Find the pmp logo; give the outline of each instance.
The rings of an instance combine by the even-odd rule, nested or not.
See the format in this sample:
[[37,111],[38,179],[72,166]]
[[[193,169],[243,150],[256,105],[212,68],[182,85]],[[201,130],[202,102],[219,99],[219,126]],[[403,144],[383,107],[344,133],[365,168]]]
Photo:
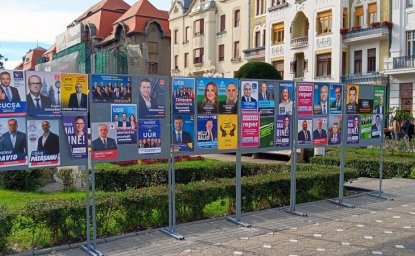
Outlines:
[[13,73],[15,74],[13,75],[15,79],[22,79],[23,77],[23,72],[19,71],[14,71]]
[[28,127],[28,131],[31,132],[36,132],[37,128],[36,123],[32,122],[29,122]]
[[36,134],[30,134],[29,137],[29,141],[34,142],[35,142],[39,139],[38,138]]

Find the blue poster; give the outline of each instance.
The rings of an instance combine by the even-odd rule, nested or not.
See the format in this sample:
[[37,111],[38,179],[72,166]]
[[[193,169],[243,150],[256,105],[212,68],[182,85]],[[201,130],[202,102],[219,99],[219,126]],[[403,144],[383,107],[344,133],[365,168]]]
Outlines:
[[139,124],[138,129],[139,133],[138,140],[138,154],[148,154],[161,153],[161,124],[160,120],[139,120]]
[[288,147],[290,144],[290,124],[291,120],[290,119],[290,115],[278,115],[277,117],[276,130],[276,136],[275,145],[278,147]]
[[174,149],[175,152],[193,151],[194,145],[193,141],[194,139],[194,120],[193,115],[173,115],[172,135],[171,133]]
[[359,115],[347,115],[347,144],[357,144],[359,143],[360,125],[360,119]]
[[218,84],[219,84],[219,113],[222,114],[237,114],[238,94],[238,81],[237,79],[229,78],[222,78]]
[[294,94],[294,88],[293,83],[288,82],[284,82],[279,84],[279,95],[278,114],[281,115],[292,115],[293,104]]
[[117,132],[117,144],[137,144],[137,128],[138,128],[136,116],[137,112],[137,104],[111,104],[111,120],[116,128]]
[[173,77],[172,80],[173,92],[172,90],[173,110],[173,114],[194,114],[195,110],[194,111],[195,105],[195,82],[194,78],[183,78]]
[[219,92],[218,88],[225,85],[222,79],[216,78],[197,78],[196,82],[197,88],[197,114],[218,114],[218,100]]
[[0,167],[4,166],[8,166],[27,165],[27,152],[28,154],[27,146],[26,121],[24,117],[18,117],[14,118],[0,118]]
[[25,84],[24,71],[16,71],[2,70],[0,73],[0,116],[26,116],[26,103]]
[[314,115],[328,115],[329,111],[329,86],[326,84],[316,84],[318,83],[314,84],[314,94],[313,111]]
[[241,111],[244,112],[257,112],[258,110],[258,82],[256,81],[241,81],[241,89],[240,87],[241,93]]
[[63,126],[65,135],[67,137],[68,143],[70,147],[71,155],[73,159],[78,159],[87,158],[88,130],[87,132],[88,126],[88,121],[87,116],[62,116],[62,122]]
[[342,121],[342,115],[338,114],[340,115],[331,115],[329,116],[328,143],[330,145],[340,145],[341,143],[342,126],[341,128]]
[[343,93],[343,88],[342,84],[330,84],[330,114],[340,114],[342,109]]
[[261,117],[266,116],[273,116],[274,114],[274,85],[273,83],[268,81],[268,82],[263,81],[263,82],[258,83],[260,84],[259,88],[258,97],[258,104]]
[[197,140],[198,142],[197,147],[200,148],[212,148],[217,149],[218,144],[217,131],[217,116],[215,115],[198,115],[197,118]]
[[132,103],[132,93],[131,78],[130,76],[114,75],[91,75],[90,85],[91,85],[90,91],[92,94],[92,103]]
[[165,100],[167,82],[164,78],[154,77],[144,77],[139,80],[138,106],[139,114],[139,119],[163,119],[165,116]]

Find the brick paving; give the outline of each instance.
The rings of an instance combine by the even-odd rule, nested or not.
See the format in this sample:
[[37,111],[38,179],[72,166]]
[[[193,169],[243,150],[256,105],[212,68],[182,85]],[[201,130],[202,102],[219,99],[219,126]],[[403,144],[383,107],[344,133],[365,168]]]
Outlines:
[[[346,208],[331,204],[325,200],[297,205],[297,210],[308,213],[308,217],[301,217],[287,213],[281,208],[277,208],[261,211],[242,214],[242,221],[252,224],[251,228],[240,227],[229,222],[223,218],[207,220],[177,225],[177,232],[185,236],[185,240],[179,241],[165,235],[158,230],[145,231],[99,241],[96,248],[105,255],[157,255],[180,256],[203,255],[302,255],[345,255],[349,256],[356,255],[415,255],[415,180],[401,179],[383,180],[383,191],[395,200],[389,201],[380,199],[369,196],[365,191],[345,198],[345,202],[357,206],[353,208]],[[43,254],[56,255],[87,255],[79,248],[79,244],[40,251],[23,253],[19,255],[39,255]],[[378,189],[378,180],[361,178],[346,186],[367,189]]]

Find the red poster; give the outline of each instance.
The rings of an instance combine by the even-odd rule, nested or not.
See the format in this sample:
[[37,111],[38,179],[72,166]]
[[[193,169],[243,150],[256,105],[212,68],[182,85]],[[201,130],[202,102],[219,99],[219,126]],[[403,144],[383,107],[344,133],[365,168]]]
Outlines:
[[242,129],[241,146],[244,147],[258,147],[259,145],[259,129],[260,125],[259,118],[259,113],[251,113],[247,114],[243,113],[242,116]]
[[314,85],[310,83],[299,83],[298,86],[297,103],[298,101],[297,108],[297,113],[299,116],[302,115],[313,115],[313,91]]

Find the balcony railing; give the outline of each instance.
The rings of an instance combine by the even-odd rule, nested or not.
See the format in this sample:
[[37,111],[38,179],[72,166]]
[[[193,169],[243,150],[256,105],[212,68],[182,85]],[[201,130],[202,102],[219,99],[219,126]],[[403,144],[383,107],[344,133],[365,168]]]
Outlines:
[[293,48],[298,48],[308,46],[308,36],[304,37],[299,37],[291,39],[290,44],[292,49]]
[[403,56],[399,57],[394,57],[393,60],[393,68],[396,69],[411,68],[415,68],[415,56]]
[[355,28],[350,31],[346,32],[348,33],[343,34],[343,39],[345,43],[350,42],[363,40],[368,39],[377,39],[384,38],[386,39],[389,35],[390,26],[381,24],[381,25],[362,28]]
[[255,48],[252,48],[244,50],[243,50],[245,58],[245,59],[249,59],[264,58],[265,56],[265,47],[259,47]]
[[387,83],[388,79],[388,77],[381,73],[377,72],[371,72],[373,73],[359,74],[350,74],[342,76],[341,79],[343,83],[355,83],[374,84],[383,84]]

